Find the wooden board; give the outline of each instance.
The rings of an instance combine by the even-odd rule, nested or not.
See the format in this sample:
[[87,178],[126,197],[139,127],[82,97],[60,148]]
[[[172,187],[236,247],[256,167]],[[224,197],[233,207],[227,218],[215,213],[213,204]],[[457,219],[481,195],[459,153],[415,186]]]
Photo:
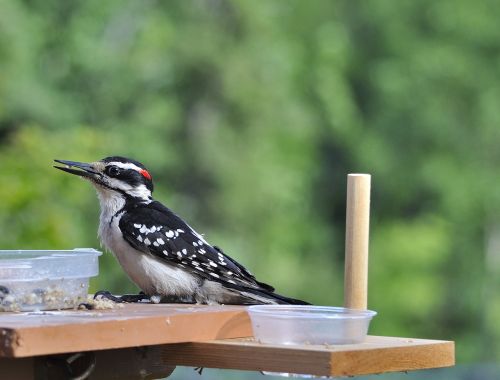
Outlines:
[[0,379],[5,380],[13,379],[18,380],[40,380],[44,379],[55,380],[68,380],[67,367],[68,363],[73,372],[73,379],[87,372],[91,372],[88,378],[80,376],[89,380],[137,380],[166,378],[175,370],[175,366],[161,364],[159,346],[149,346],[147,347],[92,351],[83,353],[80,358],[75,361],[70,360],[76,354],[65,354],[19,358],[0,358]]
[[84,351],[155,345],[159,344],[220,339],[251,336],[251,326],[244,307],[236,306],[218,306],[127,304],[123,307],[110,310],[79,311],[53,311],[33,313],[0,313],[0,357],[22,357]]
[[306,345],[302,346],[282,346],[261,344],[249,338],[243,339],[220,340],[209,342],[174,344],[162,346],[162,359],[164,364],[180,365],[198,367],[235,369],[240,370],[262,371],[286,373],[309,374],[320,376],[347,376],[373,374],[395,371],[406,371],[453,366],[455,362],[454,351],[454,342],[445,341],[369,336],[365,343],[353,345],[321,346]]
[[[145,304],[127,304],[123,308],[95,311],[59,311],[40,313],[0,313],[0,367],[11,368],[21,359],[7,359],[90,351],[108,351],[111,358],[121,358],[128,348],[136,347],[156,353],[148,366],[167,371],[178,365],[260,371],[308,374],[323,376],[344,376],[445,367],[454,365],[454,343],[446,341],[382,337],[370,336],[363,344],[327,346],[286,346],[261,344],[251,339],[251,325],[245,307],[238,306],[153,305]],[[102,368],[114,368],[108,365]]]

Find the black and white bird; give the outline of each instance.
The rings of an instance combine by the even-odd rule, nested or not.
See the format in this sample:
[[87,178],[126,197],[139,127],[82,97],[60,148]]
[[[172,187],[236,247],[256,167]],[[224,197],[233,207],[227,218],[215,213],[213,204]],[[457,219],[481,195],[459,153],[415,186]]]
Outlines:
[[63,165],[53,167],[89,180],[96,188],[101,210],[98,234],[103,245],[114,254],[129,277],[143,292],[146,297],[155,302],[193,302],[207,304],[306,304],[306,302],[276,294],[272,286],[258,281],[252,274],[236,261],[223,253],[221,249],[208,243],[202,235],[198,233],[171,210],[152,198],[153,184],[151,175],[141,163],[124,157],[112,156],[96,162],[88,163],[60,160],[54,160]]

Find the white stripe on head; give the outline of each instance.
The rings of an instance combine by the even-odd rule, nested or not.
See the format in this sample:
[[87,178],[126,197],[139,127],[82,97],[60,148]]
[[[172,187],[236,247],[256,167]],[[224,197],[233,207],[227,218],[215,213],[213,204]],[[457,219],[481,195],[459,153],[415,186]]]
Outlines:
[[114,161],[112,162],[108,162],[107,165],[113,165],[123,169],[132,169],[139,172],[144,169],[139,167],[136,165],[132,163],[124,163],[122,162]]
[[106,178],[106,184],[110,187],[114,189],[118,189],[123,191],[131,196],[145,200],[150,200],[151,196],[151,191],[143,184],[139,184],[141,185],[135,187],[127,183],[114,178]]
[[128,194],[134,197],[143,199],[149,203],[151,202],[151,192],[145,185],[141,184],[140,186],[136,187],[131,190],[127,191]]

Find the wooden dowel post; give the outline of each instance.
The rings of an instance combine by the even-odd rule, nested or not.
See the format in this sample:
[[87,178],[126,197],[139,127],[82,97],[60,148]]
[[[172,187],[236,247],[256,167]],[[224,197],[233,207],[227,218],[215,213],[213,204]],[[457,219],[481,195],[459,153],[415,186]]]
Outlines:
[[369,234],[370,202],[371,176],[368,174],[348,174],[347,191],[346,224],[345,258],[344,291],[344,306],[347,308],[360,309],[367,309],[368,266]]

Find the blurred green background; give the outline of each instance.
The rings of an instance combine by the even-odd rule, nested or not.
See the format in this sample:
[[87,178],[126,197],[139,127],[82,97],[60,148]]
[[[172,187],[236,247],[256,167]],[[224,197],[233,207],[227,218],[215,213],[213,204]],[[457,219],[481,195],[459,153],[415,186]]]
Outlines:
[[[373,174],[369,307],[379,312],[370,332],[377,334],[457,340],[457,360],[462,363],[492,363],[500,361],[500,179],[497,174],[500,161],[500,3],[495,0],[474,2],[465,0],[419,1],[246,1],[212,0],[200,1],[0,0],[0,245],[1,249],[97,247],[98,202],[90,185],[52,169],[52,158],[91,161],[110,155],[130,156],[144,163],[155,177],[155,197],[168,205],[218,245],[282,293],[326,305],[342,305],[346,175],[353,171]],[[136,291],[110,253],[101,258],[101,273],[92,290]]]

